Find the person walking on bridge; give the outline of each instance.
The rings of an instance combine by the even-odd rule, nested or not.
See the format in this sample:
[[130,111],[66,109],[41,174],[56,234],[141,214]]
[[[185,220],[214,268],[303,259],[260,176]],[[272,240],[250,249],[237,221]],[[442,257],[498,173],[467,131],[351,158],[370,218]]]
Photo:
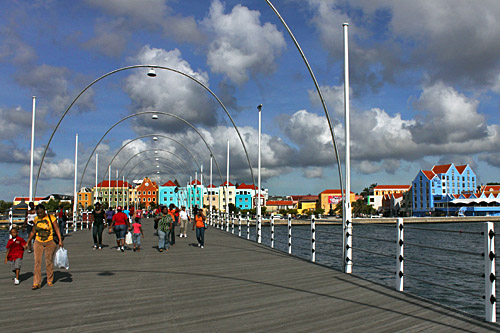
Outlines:
[[203,210],[199,209],[196,216],[195,217],[195,222],[193,225],[193,232],[195,227],[196,227],[196,235],[198,242],[198,247],[203,248],[204,248],[204,238],[205,230],[207,226],[205,222],[205,217],[203,214]]
[[115,213],[111,206],[109,206],[108,211],[106,213],[106,221],[108,226],[111,225],[112,221],[112,219]]
[[117,246],[117,250],[124,252],[125,240],[125,236],[127,231],[130,227],[130,223],[127,215],[122,212],[122,207],[118,205],[117,209],[117,213],[113,216],[112,221],[109,227],[109,231],[111,232],[114,225],[114,229],[116,236]]
[[101,206],[101,205],[98,201],[95,205],[95,208],[92,213],[93,217],[93,221],[91,225],[94,243],[93,250],[97,249],[102,250],[102,236],[104,227],[105,213]]
[[171,231],[174,221],[171,214],[168,212],[168,208],[165,206],[163,206],[160,215],[155,218],[155,222],[159,223],[157,231],[159,240],[158,245],[158,251],[163,252],[164,250],[168,251],[169,245],[168,233]]

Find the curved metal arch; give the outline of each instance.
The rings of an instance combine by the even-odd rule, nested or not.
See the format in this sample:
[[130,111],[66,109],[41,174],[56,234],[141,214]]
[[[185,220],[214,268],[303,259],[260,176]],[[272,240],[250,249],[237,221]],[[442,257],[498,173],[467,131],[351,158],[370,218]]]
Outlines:
[[[148,137],[160,137],[169,139],[177,143],[183,147],[189,154],[193,159],[199,168],[200,167],[199,163],[191,152],[185,145],[178,141],[168,136],[161,134],[150,134],[146,135],[140,136],[128,142],[123,146],[121,148],[118,152],[122,149],[127,145],[137,140]],[[93,154],[91,154],[88,159],[85,167],[82,174],[81,178],[80,187],[81,187],[86,170],[89,164],[91,159],[93,156]],[[97,146],[94,148],[94,152],[96,150]],[[116,155],[116,153],[114,157],[113,155],[113,160]],[[123,168],[127,165],[125,163],[125,165]],[[103,139],[102,137],[101,140]],[[121,174],[121,169],[120,172]]]
[[37,174],[33,195],[34,196],[36,195],[36,191],[39,178],[45,157],[51,142],[62,121],[72,107],[83,93],[99,81],[111,75],[125,70],[137,68],[155,68],[162,69],[176,73],[188,78],[199,84],[213,96],[221,106],[229,118],[239,138],[244,150],[251,174],[253,184],[255,187],[255,181],[253,171],[246,147],[242,137],[235,123],[224,104],[210,88],[194,77],[175,69],[158,65],[133,65],[120,68],[107,73],[94,80],[81,91],[71,103],[65,111],[58,122],[51,135],[42,155],[39,168]]
[[[143,150],[135,155],[133,156],[136,156],[140,154],[141,153],[151,151],[160,151],[168,153],[176,157],[183,163],[187,170],[189,168],[185,162],[181,157],[176,154],[169,151],[165,149],[159,148],[155,148],[157,149],[149,149]],[[108,176],[108,173],[106,172],[101,183],[102,184],[105,180],[107,174]],[[109,171],[109,166],[111,165],[112,161],[108,164],[108,168],[107,168]],[[100,188],[102,188],[102,186],[101,184]],[[116,155],[115,156],[116,158]]]
[[[121,169],[118,175],[118,179],[122,174],[122,170],[125,170],[126,167],[129,162],[134,158],[142,153],[147,152],[153,151],[153,149],[149,149],[137,153],[131,157]],[[175,164],[176,167],[182,172],[189,177],[189,173],[187,172],[188,168],[184,169],[180,164],[173,160],[168,160]],[[155,151],[159,151],[166,152],[170,153],[170,152],[163,149],[155,149]],[[150,158],[153,158],[148,156],[144,156],[145,158],[141,160],[142,161]],[[135,168],[140,161],[131,168],[131,169]],[[187,165],[182,159],[181,161],[185,164],[183,165],[187,167]],[[160,156],[156,156],[156,158],[160,158]],[[166,159],[167,158],[161,157],[162,159]]]
[[[110,127],[106,132],[101,138],[94,148],[90,155],[90,157],[94,154],[99,144],[103,141],[105,137],[111,130],[122,122],[129,119],[140,115],[149,114],[160,114],[172,117],[179,120],[183,122],[192,128],[198,134],[205,144],[210,152],[211,156],[214,156],[212,149],[203,136],[196,127],[182,117],[167,112],[159,111],[143,111],[125,117],[120,120]],[[214,159],[218,172],[222,180],[222,176],[217,162],[214,157]],[[84,173],[83,172],[79,182],[81,188],[83,180]],[[90,158],[88,158],[84,171],[85,172],[90,161]],[[110,166],[115,158],[109,163]],[[123,145],[122,148],[117,152],[119,152],[123,149]],[[108,170],[106,170],[105,177],[107,174]]]
[[[155,159],[167,161],[170,163],[174,161],[163,157],[149,157],[147,158],[142,159],[138,162],[129,170],[125,176],[125,179],[129,178],[128,177],[137,166],[141,163]],[[156,165],[160,164],[164,167],[166,167],[170,169],[170,170],[178,173],[189,179],[189,176],[187,172],[183,169],[177,169],[167,164],[158,163],[157,161]],[[178,167],[177,164],[176,167]]]

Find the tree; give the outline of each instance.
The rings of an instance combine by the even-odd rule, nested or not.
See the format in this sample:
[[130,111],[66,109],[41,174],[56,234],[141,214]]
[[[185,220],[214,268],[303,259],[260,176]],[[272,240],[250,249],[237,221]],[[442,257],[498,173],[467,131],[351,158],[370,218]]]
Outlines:
[[7,202],[3,200],[0,200],[0,212],[5,212],[9,210],[13,205],[13,202]]
[[44,205],[47,211],[52,212],[57,211],[55,210],[59,209],[59,201],[53,200],[55,199],[51,199]]

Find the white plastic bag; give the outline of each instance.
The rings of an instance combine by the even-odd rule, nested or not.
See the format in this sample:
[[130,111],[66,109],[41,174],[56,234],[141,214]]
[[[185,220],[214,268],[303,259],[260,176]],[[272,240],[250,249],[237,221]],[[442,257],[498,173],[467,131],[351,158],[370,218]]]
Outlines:
[[129,245],[133,244],[132,234],[130,231],[126,234],[125,242],[128,246]]
[[62,268],[69,269],[69,261],[67,251],[65,248],[61,247],[60,247],[55,254],[54,259],[54,265],[58,268]]

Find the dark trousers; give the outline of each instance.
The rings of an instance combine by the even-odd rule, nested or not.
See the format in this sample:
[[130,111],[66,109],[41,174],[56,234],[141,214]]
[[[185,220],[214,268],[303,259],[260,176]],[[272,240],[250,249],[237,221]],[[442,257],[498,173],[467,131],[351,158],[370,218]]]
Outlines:
[[93,235],[94,245],[102,245],[102,235],[104,227],[104,225],[102,224],[94,224],[93,227],[92,232],[93,230]]
[[64,234],[66,223],[63,218],[58,218],[58,223],[60,230],[61,236],[65,235]]
[[197,226],[196,231],[196,235],[198,243],[202,246],[204,246],[204,237],[205,229],[204,227],[198,228]]
[[172,224],[172,227],[170,231],[169,229],[169,241],[171,245],[174,245],[175,243],[175,224]]

